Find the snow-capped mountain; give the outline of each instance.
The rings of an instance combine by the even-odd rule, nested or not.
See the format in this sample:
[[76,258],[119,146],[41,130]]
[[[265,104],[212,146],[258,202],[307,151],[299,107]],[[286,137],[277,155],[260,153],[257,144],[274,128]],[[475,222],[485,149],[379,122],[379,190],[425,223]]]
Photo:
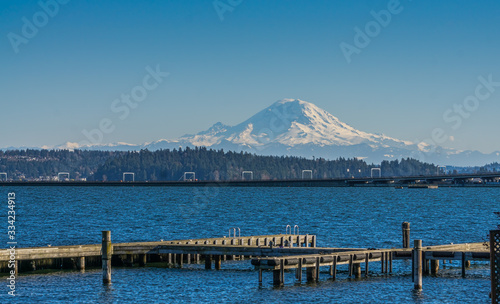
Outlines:
[[306,157],[322,157],[328,159],[334,159],[340,157],[351,158],[355,157],[364,159],[368,162],[378,163],[385,159],[390,160],[410,157],[442,165],[480,165],[500,160],[499,153],[485,154],[475,151],[460,151],[440,148],[429,152],[430,146],[424,143],[414,143],[397,139],[384,135],[374,134],[358,130],[341,121],[336,117],[311,103],[297,99],[283,99],[254,115],[247,120],[235,126],[229,126],[219,122],[215,124],[207,130],[193,135],[186,135],[174,140],[160,140],[139,145],[120,143],[101,145],[80,146],[74,143],[68,143],[54,148],[63,149],[124,150],[135,150],[146,149],[153,150],[203,146],[215,149],[250,152],[265,155],[290,155]]
[[263,148],[272,143],[292,147],[312,144],[320,147],[329,146],[350,146],[360,144],[366,144],[373,148],[390,147],[405,147],[413,145],[411,142],[403,141],[382,135],[372,134],[357,130],[341,121],[329,113],[308,102],[296,99],[284,99],[277,102],[243,122],[233,127],[227,126],[219,122],[206,131],[193,135],[186,135],[179,139],[190,141],[193,145],[210,146],[221,143],[225,140],[234,144],[248,146],[256,149]]

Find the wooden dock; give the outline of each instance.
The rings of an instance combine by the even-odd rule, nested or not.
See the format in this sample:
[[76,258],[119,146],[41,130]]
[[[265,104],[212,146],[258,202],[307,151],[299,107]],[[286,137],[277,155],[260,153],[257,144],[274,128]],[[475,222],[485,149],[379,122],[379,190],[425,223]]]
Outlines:
[[[138,264],[145,264],[148,258],[153,261],[162,261],[163,256],[159,259],[158,255],[167,255],[166,260],[171,260],[175,254],[188,256],[192,254],[210,254],[228,255],[230,259],[240,255],[257,256],[257,251],[251,251],[250,248],[258,248],[262,247],[264,251],[272,243],[275,251],[286,245],[289,248],[312,248],[316,246],[316,235],[291,235],[279,234],[277,235],[247,236],[196,239],[150,242],[120,243],[111,244],[110,257],[114,260],[114,264],[130,264],[137,260],[142,261]],[[85,269],[85,265],[101,264],[103,244],[89,245],[57,246],[26,248],[16,248],[13,255],[11,250],[7,249],[0,250],[0,271],[8,273],[13,269],[17,271],[32,271],[40,269],[76,268],[81,270]],[[9,268],[8,265],[13,263],[17,266]],[[214,251],[214,247],[219,249]]]
[[151,262],[162,262],[182,267],[183,263],[199,263],[204,259],[205,269],[211,269],[213,264],[215,269],[221,269],[223,261],[250,258],[253,266],[258,273],[259,283],[262,283],[263,272],[273,272],[273,285],[280,286],[285,283],[285,270],[295,269],[295,278],[302,282],[302,274],[305,269],[307,281],[318,281],[321,267],[327,267],[331,278],[335,280],[337,275],[337,266],[348,265],[348,277],[358,278],[369,275],[379,268],[382,274],[392,273],[394,260],[412,260],[412,277],[415,283],[415,288],[421,288],[422,274],[436,274],[439,269],[439,261],[460,260],[462,267],[462,275],[466,276],[466,269],[473,260],[490,261],[490,250],[482,243],[453,244],[434,246],[422,246],[422,240],[415,240],[414,248],[409,248],[409,223],[403,223],[403,248],[378,249],[370,248],[344,248],[316,247],[317,239],[315,235],[284,234],[211,238],[150,242],[124,243],[112,244],[110,231],[103,231],[102,244],[27,248],[16,248],[14,252],[8,249],[0,250],[0,270],[8,274],[46,269],[57,269],[66,268],[84,271],[86,267],[103,267],[103,283],[111,283],[111,266],[129,266],[136,265],[143,266]]
[[[296,269],[296,279],[301,281],[303,268],[305,268],[307,273],[307,281],[319,281],[320,267],[328,267],[330,275],[335,281],[336,277],[336,270],[338,265],[348,265],[348,277],[360,278],[362,275],[361,265],[364,264],[364,275],[368,277],[371,263],[376,262],[381,263],[378,267],[381,273],[392,273],[393,266],[393,260],[412,260],[415,253],[415,248],[401,248],[397,249],[336,250],[336,252],[332,253],[325,250],[319,253],[302,255],[284,255],[277,257],[262,257],[253,259],[252,263],[259,272],[259,282],[262,282],[262,270],[273,270],[273,279],[274,285],[282,285],[284,282],[284,270],[289,269]],[[429,274],[430,269],[432,274],[437,274],[439,267],[439,260],[444,260],[448,261],[457,260],[461,261],[462,265],[462,276],[465,276],[466,268],[470,266],[470,261],[474,260],[489,261],[490,257],[489,249],[482,243],[472,243],[468,244],[456,244],[422,247],[422,262],[420,267],[422,270],[423,274]],[[428,266],[431,261],[431,267]]]

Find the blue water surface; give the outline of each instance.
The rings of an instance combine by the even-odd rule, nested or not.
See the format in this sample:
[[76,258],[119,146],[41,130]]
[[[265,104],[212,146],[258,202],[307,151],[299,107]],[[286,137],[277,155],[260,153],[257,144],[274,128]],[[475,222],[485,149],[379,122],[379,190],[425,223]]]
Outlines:
[[[0,191],[5,207],[5,231],[7,231],[7,192],[16,192],[16,235],[19,247],[95,244],[100,243],[101,230],[111,230],[113,242],[153,241],[227,236],[229,227],[240,227],[242,236],[285,233],[285,225],[299,225],[301,234],[314,234],[318,236],[317,246],[336,246],[389,248],[401,246],[401,222],[411,222],[411,239],[422,239],[425,245],[484,241],[489,230],[495,228],[499,221],[492,212],[500,210],[497,188],[450,188],[428,189],[358,188],[284,188],[152,187],[2,187]],[[467,272],[467,278],[461,278],[458,263],[441,270],[438,276],[424,276],[423,291],[415,293],[411,279],[411,269],[408,261],[395,261],[393,275],[382,275],[376,264],[371,267],[371,277],[357,280],[348,279],[346,270],[340,266],[338,280],[331,281],[326,271],[320,275],[321,280],[318,284],[297,283],[292,272],[285,273],[285,287],[277,288],[272,287],[272,274],[265,272],[263,285],[258,285],[258,277],[249,260],[224,262],[222,271],[204,270],[202,265],[187,265],[183,268],[114,268],[112,286],[103,286],[100,270],[88,270],[84,273],[67,271],[48,274],[22,275],[16,281],[16,297],[8,296],[6,284],[0,296],[1,303],[213,303],[217,302],[246,303],[489,303],[488,295],[490,284],[488,263],[476,262]]]

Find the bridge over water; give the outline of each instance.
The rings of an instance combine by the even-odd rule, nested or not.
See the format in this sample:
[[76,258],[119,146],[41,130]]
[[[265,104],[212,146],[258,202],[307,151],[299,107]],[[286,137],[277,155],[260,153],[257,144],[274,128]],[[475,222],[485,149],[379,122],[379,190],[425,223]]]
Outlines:
[[211,181],[207,180],[183,181],[129,181],[125,182],[121,181],[6,181],[0,182],[0,186],[182,186],[187,187],[192,186],[241,187],[347,187],[351,186],[358,187],[392,186],[425,185],[433,184],[454,187],[479,187],[483,186],[491,187],[500,186],[500,172],[490,172],[486,173],[433,175],[375,177],[347,178],[317,179],[263,180],[227,180]]

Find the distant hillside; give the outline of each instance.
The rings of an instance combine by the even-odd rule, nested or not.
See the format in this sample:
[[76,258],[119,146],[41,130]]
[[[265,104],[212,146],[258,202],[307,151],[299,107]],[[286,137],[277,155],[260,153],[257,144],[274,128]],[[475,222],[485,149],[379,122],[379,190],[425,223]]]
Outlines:
[[242,152],[228,152],[203,148],[187,149],[129,152],[46,150],[22,150],[0,151],[0,172],[6,172],[10,180],[54,180],[60,172],[70,172],[70,179],[104,180],[115,181],[121,180],[123,172],[134,172],[136,181],[180,180],[185,172],[195,172],[197,180],[234,180],[241,179],[243,171],[253,171],[253,179],[297,179],[302,177],[302,170],[312,170],[312,178],[362,177],[370,175],[370,169],[374,167],[381,167],[383,176],[419,175],[434,174],[437,167],[432,164],[424,163],[411,159],[407,159],[383,162],[379,165],[369,165],[364,160],[340,158],[336,160],[328,161],[322,158],[307,159],[289,156],[263,156]]
[[[108,160],[98,168],[93,178],[97,180],[121,180],[123,171],[134,172],[136,180],[146,181],[173,180],[180,180],[185,172],[195,172],[198,180],[237,180],[242,178],[243,171],[253,171],[253,179],[295,179],[302,178],[302,170],[312,170],[313,178],[328,178],[369,176],[371,168],[376,167],[361,160],[340,158],[332,161],[328,161],[322,158],[308,159],[296,157],[260,156],[243,152],[225,152],[221,150],[211,150],[204,148],[187,148],[183,150],[170,150],[130,152]],[[437,166],[410,159],[406,159],[399,161],[385,161],[381,163],[382,175],[387,176],[392,176],[430,174],[435,174]]]
[[[0,151],[0,172],[4,172],[8,174],[8,179],[19,180],[48,180],[53,179],[57,176],[59,172],[69,172],[71,179],[88,178],[92,176],[100,165],[104,164],[108,159],[116,157],[125,152],[93,151],[85,151],[77,150],[73,151],[63,150],[46,150],[28,149],[26,150],[14,150]],[[4,177],[0,176],[3,180]]]

